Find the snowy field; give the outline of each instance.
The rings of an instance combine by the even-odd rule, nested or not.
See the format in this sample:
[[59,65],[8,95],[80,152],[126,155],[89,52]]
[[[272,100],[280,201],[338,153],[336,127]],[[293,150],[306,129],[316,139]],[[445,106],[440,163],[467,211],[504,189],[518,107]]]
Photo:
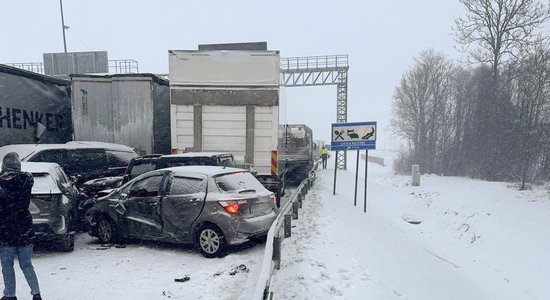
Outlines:
[[[355,166],[352,162],[348,171],[338,171],[337,195],[332,195],[334,161],[329,162],[329,170],[319,170],[317,181],[305,200],[299,220],[293,221],[293,236],[283,241],[282,266],[273,279],[276,299],[549,299],[550,291],[550,217],[550,194],[547,187],[523,191],[504,183],[493,183],[463,178],[422,175],[420,188],[409,186],[410,177],[393,175],[391,169],[391,154],[371,150],[371,155],[386,155],[386,167],[369,163],[368,208],[363,214],[362,184],[359,188],[357,208],[353,206]],[[128,243],[125,248],[104,247],[86,234],[78,234],[74,253],[58,253],[39,248],[35,251],[34,262],[45,299],[250,299],[256,284],[265,246],[250,244],[236,249],[224,258],[206,259],[193,249],[170,245]],[[28,299],[28,289],[20,271],[16,268],[19,299]],[[361,164],[359,184],[365,169]],[[352,160],[356,156],[351,152],[347,159]],[[189,281],[175,282],[188,276]]]
[[[355,164],[347,171],[338,172],[337,195],[332,195],[334,169],[319,170],[318,179],[301,212],[301,219],[294,222],[293,237],[284,241],[282,267],[273,280],[278,299],[549,299],[550,291],[550,194],[548,188],[535,188],[529,191],[520,191],[505,183],[495,183],[463,178],[423,175],[420,187],[409,186],[410,177],[393,175],[391,169],[391,155],[386,155],[386,167],[369,163],[367,214],[363,213],[362,184],[358,193],[358,207],[353,206]],[[364,161],[359,170],[361,184],[364,171]],[[350,152],[348,159],[354,160],[356,153]],[[372,150],[371,155],[385,155]],[[335,164],[329,162],[329,169]]]

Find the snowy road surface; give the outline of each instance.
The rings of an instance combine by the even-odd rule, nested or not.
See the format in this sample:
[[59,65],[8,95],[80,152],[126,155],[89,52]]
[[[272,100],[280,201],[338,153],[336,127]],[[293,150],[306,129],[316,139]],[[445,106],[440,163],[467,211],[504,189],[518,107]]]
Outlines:
[[[364,214],[362,207],[362,184],[359,188],[358,207],[353,206],[354,167],[348,171],[339,171],[337,194],[332,196],[333,169],[319,170],[318,179],[303,204],[299,220],[293,221],[292,237],[283,241],[281,270],[276,272],[272,282],[276,299],[475,299],[548,299],[550,292],[550,242],[547,231],[550,226],[550,195],[548,187],[522,191],[506,183],[486,182],[464,178],[423,175],[420,188],[409,186],[410,177],[392,175],[390,158],[385,167],[369,164],[368,209]],[[219,259],[206,259],[194,250],[173,245],[129,244],[125,248],[103,247],[86,234],[79,234],[74,253],[59,253],[38,249],[35,254],[34,261],[45,299],[135,299],[250,299],[256,283],[264,250],[263,245],[250,245]],[[28,299],[28,289],[20,271],[16,269],[19,299]],[[174,282],[188,275],[190,281]]]
[[[258,269],[257,265],[263,256],[263,245],[254,245],[219,259],[207,259],[195,250],[174,245],[156,245],[152,243],[140,244],[127,244],[125,248],[104,247],[87,234],[82,233],[77,236],[75,251],[71,253],[58,253],[39,248],[35,252],[34,263],[45,299],[67,299],[84,300],[99,299],[103,300],[114,299],[247,299],[244,295],[252,293],[254,286],[254,280],[250,280]],[[24,299],[29,291],[20,272],[17,268],[17,287],[19,299]],[[173,280],[183,278],[188,275],[190,280],[186,282],[177,282]],[[239,265],[245,265],[248,271],[240,269]]]

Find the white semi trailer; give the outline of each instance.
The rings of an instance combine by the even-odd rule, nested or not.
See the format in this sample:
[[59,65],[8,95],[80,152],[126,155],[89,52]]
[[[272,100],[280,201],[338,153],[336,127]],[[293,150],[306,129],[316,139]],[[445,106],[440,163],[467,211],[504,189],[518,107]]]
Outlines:
[[226,152],[233,153],[237,164],[254,170],[261,181],[273,191],[279,184],[279,177],[284,176],[283,167],[277,165],[276,151],[278,147],[279,127],[279,72],[280,56],[278,51],[256,50],[169,50],[169,70],[171,113],[171,141],[173,153],[193,151]]

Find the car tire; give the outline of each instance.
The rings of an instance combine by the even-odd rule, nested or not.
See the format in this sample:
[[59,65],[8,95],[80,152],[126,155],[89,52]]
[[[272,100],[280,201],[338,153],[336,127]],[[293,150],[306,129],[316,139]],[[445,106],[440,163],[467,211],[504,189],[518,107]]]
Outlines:
[[67,234],[60,238],[60,239],[58,243],[58,247],[59,251],[64,252],[70,252],[74,251],[74,234]]
[[208,224],[201,227],[197,232],[196,238],[197,245],[200,251],[203,256],[209,258],[220,257],[224,255],[227,247],[226,241],[222,231],[215,225],[211,224]]
[[118,233],[113,221],[110,219],[106,217],[102,217],[98,220],[97,227],[97,236],[98,238],[103,244],[112,243],[116,241],[118,237]]

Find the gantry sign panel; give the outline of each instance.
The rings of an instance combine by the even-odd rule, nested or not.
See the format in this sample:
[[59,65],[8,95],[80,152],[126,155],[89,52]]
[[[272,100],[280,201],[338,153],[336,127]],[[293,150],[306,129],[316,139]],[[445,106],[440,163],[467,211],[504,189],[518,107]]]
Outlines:
[[[336,122],[341,123],[347,122],[347,101],[348,79],[348,70],[349,68],[347,55],[334,55],[330,56],[320,56],[302,57],[282,58],[280,70],[281,72],[281,86],[290,87],[308,86],[337,85],[337,111]],[[346,151],[338,152],[336,157],[338,169],[346,169]]]

